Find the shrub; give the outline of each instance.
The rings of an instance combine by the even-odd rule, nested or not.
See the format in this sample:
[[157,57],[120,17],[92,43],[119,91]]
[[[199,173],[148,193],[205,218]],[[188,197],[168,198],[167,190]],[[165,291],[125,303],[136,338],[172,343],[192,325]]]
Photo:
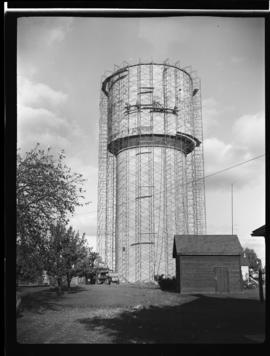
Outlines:
[[176,279],[177,278],[173,277],[172,278],[166,277],[162,274],[163,275],[155,275],[154,278],[158,283],[160,287],[161,290],[168,291],[175,291],[176,289]]

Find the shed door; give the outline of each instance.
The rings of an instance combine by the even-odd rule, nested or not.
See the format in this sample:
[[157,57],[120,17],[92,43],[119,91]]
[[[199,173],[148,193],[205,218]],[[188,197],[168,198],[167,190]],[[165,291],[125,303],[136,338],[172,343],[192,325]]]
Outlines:
[[215,271],[216,288],[216,292],[229,292],[229,272],[227,268],[223,267],[216,267],[214,271]]

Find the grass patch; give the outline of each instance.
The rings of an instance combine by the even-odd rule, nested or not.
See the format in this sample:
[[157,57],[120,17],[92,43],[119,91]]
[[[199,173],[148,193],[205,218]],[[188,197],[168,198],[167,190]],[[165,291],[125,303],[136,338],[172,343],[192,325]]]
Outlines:
[[259,303],[258,290],[252,290],[234,295],[183,295],[161,290],[156,286],[148,286],[144,288],[140,285],[88,285],[80,287],[73,287],[71,293],[66,292],[58,298],[55,289],[51,288],[26,293],[22,299],[24,307],[21,317],[17,319],[18,341],[22,343],[253,343],[263,339],[264,335],[264,320],[265,316],[264,303]]

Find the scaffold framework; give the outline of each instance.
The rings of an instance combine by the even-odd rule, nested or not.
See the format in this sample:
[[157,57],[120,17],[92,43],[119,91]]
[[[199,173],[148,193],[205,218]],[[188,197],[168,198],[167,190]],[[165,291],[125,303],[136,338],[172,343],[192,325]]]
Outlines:
[[175,272],[175,262],[172,256],[174,234],[206,234],[206,228],[203,143],[200,81],[195,71],[190,67],[181,68],[179,61],[174,65],[166,63],[141,62],[133,64],[124,63],[102,78],[100,102],[99,143],[98,212],[97,250],[105,263],[113,270],[118,272],[122,281],[132,282],[153,280],[155,275],[173,276]]

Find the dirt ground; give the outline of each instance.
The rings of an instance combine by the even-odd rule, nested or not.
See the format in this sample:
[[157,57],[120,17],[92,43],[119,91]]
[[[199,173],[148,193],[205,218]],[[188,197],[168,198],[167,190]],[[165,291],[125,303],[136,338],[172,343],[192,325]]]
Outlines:
[[264,341],[265,314],[265,305],[259,301],[258,290],[247,290],[241,293],[226,295],[181,295],[171,292],[161,291],[157,286],[125,285],[83,285],[79,287],[74,287],[70,293],[65,293],[59,298],[51,288],[21,288],[23,310],[17,320],[17,342],[31,344],[50,343],[100,343],[135,343],[142,344],[165,343],[260,343]]

